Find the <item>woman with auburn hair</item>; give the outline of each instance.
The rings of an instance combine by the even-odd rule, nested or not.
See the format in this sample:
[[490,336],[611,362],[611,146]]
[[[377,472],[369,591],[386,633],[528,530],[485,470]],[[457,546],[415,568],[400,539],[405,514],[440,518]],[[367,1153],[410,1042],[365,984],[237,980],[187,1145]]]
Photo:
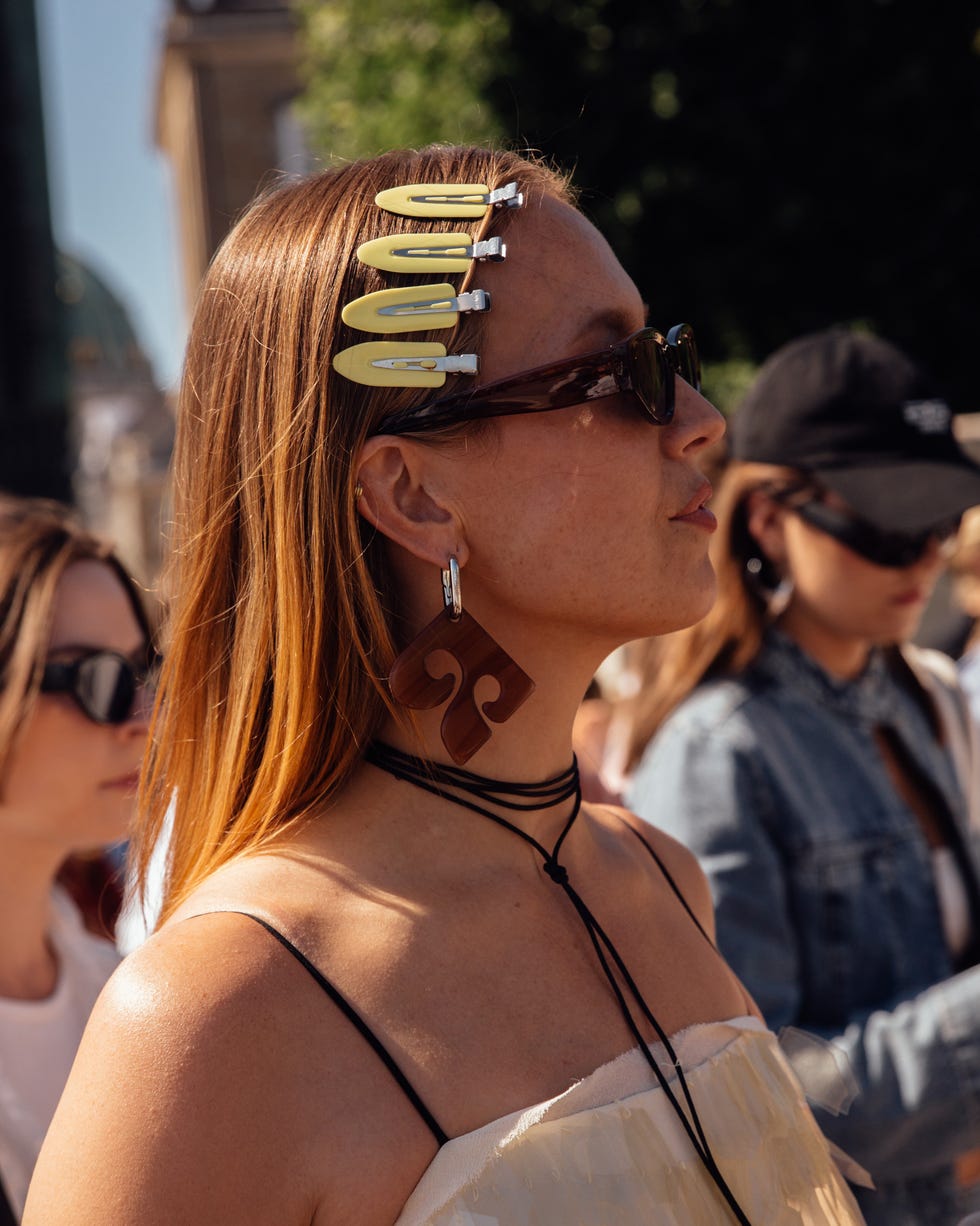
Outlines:
[[714,948],[704,883],[691,856],[619,809],[583,804],[570,742],[575,711],[598,662],[619,642],[688,624],[707,610],[713,590],[700,455],[723,425],[702,397],[691,329],[646,329],[640,295],[600,235],[572,205],[566,182],[538,162],[490,149],[436,147],[359,161],[286,186],[257,203],[226,240],[205,281],[187,358],[178,432],[174,601],[141,841],[144,866],[172,798],[174,817],[163,925],[115,975],[91,1023],[31,1191],[28,1225],[355,1223],[361,1226],[500,1222],[847,1223],[861,1219],[770,1033]]
[[[843,1060],[852,1071],[854,1102],[845,1114],[829,1102],[816,1115],[827,1134],[867,1168],[878,1189],[857,1194],[868,1221],[896,1226],[949,1226],[970,1206],[980,1132],[975,1090],[980,1078],[980,868],[974,836],[980,800],[980,753],[951,659],[908,645],[944,564],[945,549],[964,510],[980,499],[980,469],[954,441],[950,411],[923,371],[892,346],[869,335],[833,329],[796,340],[772,355],[735,416],[730,432],[734,457],[714,502],[719,524],[712,555],[720,589],[713,609],[701,623],[670,637],[634,728],[634,776],[627,794],[637,813],[671,832],[697,853],[712,885],[722,950],[774,1029],[791,1026],[831,1041],[832,1069]],[[801,1060],[813,1066],[815,1048],[809,1040],[800,1046]]]
[[148,704],[137,702],[148,659],[150,628],[137,588],[107,544],[86,532],[66,508],[51,502],[0,494],[0,1222],[22,1211],[33,1166],[66,1079],[92,1005],[119,960],[110,939],[121,893],[103,849],[124,837],[135,806],[136,786],[147,730]]

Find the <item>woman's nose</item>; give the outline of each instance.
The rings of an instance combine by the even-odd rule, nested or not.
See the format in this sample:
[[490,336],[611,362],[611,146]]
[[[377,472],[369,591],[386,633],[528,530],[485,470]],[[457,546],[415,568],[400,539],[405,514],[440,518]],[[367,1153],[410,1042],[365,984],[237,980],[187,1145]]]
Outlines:
[[677,453],[688,453],[702,449],[721,440],[726,430],[725,420],[721,413],[699,392],[678,376],[675,381],[675,408],[673,420],[664,429],[666,445]]

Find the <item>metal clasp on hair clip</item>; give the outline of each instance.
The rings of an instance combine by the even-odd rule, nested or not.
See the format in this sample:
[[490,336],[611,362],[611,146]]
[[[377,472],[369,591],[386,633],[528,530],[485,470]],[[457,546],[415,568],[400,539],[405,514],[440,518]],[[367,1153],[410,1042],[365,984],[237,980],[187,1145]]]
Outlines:
[[515,181],[492,191],[485,184],[416,184],[396,187],[379,192],[375,198],[375,203],[387,211],[398,215],[425,218],[482,218],[489,207],[521,208],[524,199]]
[[479,360],[476,354],[447,355],[445,347],[439,343],[379,342],[363,343],[349,347],[335,355],[332,362],[335,370],[345,378],[364,385],[382,387],[443,387],[447,373],[477,374],[479,370]]
[[418,273],[450,273],[465,272],[472,260],[502,261],[506,256],[506,246],[498,236],[473,244],[467,233],[438,233],[427,235],[400,234],[379,238],[363,243],[357,250],[357,258],[361,263],[384,271]]
[[342,320],[348,325],[363,331],[384,333],[404,332],[453,327],[457,322],[459,313],[490,310],[490,296],[486,291],[478,289],[456,295],[453,286],[448,283],[405,287],[379,291],[363,296],[347,304],[342,311]]

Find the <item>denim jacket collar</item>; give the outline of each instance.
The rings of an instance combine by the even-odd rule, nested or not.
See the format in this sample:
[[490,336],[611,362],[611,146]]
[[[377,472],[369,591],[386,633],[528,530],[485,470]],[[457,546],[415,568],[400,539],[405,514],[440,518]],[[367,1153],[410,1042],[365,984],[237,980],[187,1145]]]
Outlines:
[[905,710],[910,699],[895,679],[882,649],[874,648],[863,672],[856,678],[844,680],[833,677],[794,641],[780,630],[772,627],[767,633],[758,661],[760,671],[796,693],[818,704],[849,723],[864,727],[895,723],[897,713]]

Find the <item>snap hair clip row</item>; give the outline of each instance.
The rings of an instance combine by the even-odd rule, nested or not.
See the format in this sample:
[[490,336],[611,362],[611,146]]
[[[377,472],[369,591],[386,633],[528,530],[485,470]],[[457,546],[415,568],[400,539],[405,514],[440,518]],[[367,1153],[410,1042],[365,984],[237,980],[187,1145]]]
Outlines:
[[424,218],[482,218],[490,207],[520,208],[523,204],[523,197],[515,181],[492,191],[484,184],[418,184],[401,186],[380,191],[375,197],[375,203],[385,210],[397,215]]
[[472,260],[502,261],[506,256],[506,246],[498,236],[472,244],[469,234],[461,232],[424,235],[404,234],[387,236],[366,242],[357,248],[357,258],[361,263],[383,271],[418,273],[464,273]]
[[[445,281],[429,286],[419,285],[376,291],[353,300],[341,310],[346,325],[369,333],[400,333],[454,327],[461,313],[490,310],[490,294],[480,289],[457,293],[452,285]],[[443,387],[447,374],[478,374],[479,360],[476,354],[448,354],[443,344],[369,341],[348,347],[332,357],[333,370],[350,381],[373,387]],[[393,273],[466,273],[473,260],[504,260],[507,248],[499,236],[476,242],[465,231],[429,234],[395,234],[368,241],[358,247],[355,258],[364,265]],[[376,205],[397,215],[426,218],[481,218],[493,207],[520,208],[524,199],[515,181],[492,191],[484,184],[415,184],[386,189],[375,196]]]
[[488,311],[491,305],[490,294],[480,288],[456,295],[453,286],[448,283],[405,287],[379,291],[363,296],[347,304],[342,311],[342,322],[359,330],[378,333],[405,332],[454,327],[461,313]]
[[347,348],[335,355],[332,361],[335,370],[345,378],[363,385],[379,387],[443,387],[447,373],[476,375],[480,368],[477,354],[447,355],[445,346],[439,343],[378,341],[358,344]]

